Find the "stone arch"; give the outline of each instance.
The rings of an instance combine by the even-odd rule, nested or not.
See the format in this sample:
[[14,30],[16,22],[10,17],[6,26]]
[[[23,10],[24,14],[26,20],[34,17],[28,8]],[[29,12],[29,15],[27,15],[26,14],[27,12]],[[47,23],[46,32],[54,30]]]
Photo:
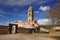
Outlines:
[[16,34],[17,33],[17,29],[18,25],[16,24],[9,24],[9,34]]

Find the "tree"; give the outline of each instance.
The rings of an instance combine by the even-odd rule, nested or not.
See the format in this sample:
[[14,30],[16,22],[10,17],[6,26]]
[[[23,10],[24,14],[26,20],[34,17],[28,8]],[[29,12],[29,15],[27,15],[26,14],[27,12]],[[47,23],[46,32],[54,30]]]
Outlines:
[[[60,21],[60,4],[56,4],[53,8],[50,9],[48,14],[46,15],[48,19],[49,18],[53,19],[52,22],[54,23],[59,19]],[[59,21],[59,23],[60,23],[60,22]]]
[[56,0],[58,4],[60,4],[60,0]]

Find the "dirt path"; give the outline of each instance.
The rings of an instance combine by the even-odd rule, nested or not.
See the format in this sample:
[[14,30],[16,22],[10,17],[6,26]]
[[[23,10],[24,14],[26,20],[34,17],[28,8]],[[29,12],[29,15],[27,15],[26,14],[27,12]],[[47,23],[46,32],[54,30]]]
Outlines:
[[17,33],[19,34],[12,34],[0,35],[0,40],[57,40],[54,38],[46,38],[38,36],[26,34]]

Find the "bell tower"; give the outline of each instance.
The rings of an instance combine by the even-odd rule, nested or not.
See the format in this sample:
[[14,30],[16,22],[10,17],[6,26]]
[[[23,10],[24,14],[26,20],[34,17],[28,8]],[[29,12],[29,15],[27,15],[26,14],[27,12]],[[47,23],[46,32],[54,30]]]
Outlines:
[[33,8],[30,6],[28,10],[28,22],[31,23],[33,22],[34,18]]

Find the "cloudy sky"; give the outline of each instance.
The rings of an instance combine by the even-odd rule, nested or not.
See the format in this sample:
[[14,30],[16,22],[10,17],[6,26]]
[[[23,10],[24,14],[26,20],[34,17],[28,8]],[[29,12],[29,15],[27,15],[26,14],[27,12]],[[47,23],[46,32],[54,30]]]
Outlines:
[[50,9],[56,5],[56,0],[0,0],[0,24],[5,24],[9,22],[20,21],[18,20],[25,21],[27,20],[27,11],[30,5],[33,7],[34,11],[34,16],[35,20],[43,19],[47,19],[45,17],[46,13],[48,13]]
[[40,19],[37,21],[39,25],[52,25],[52,20],[50,19]]

